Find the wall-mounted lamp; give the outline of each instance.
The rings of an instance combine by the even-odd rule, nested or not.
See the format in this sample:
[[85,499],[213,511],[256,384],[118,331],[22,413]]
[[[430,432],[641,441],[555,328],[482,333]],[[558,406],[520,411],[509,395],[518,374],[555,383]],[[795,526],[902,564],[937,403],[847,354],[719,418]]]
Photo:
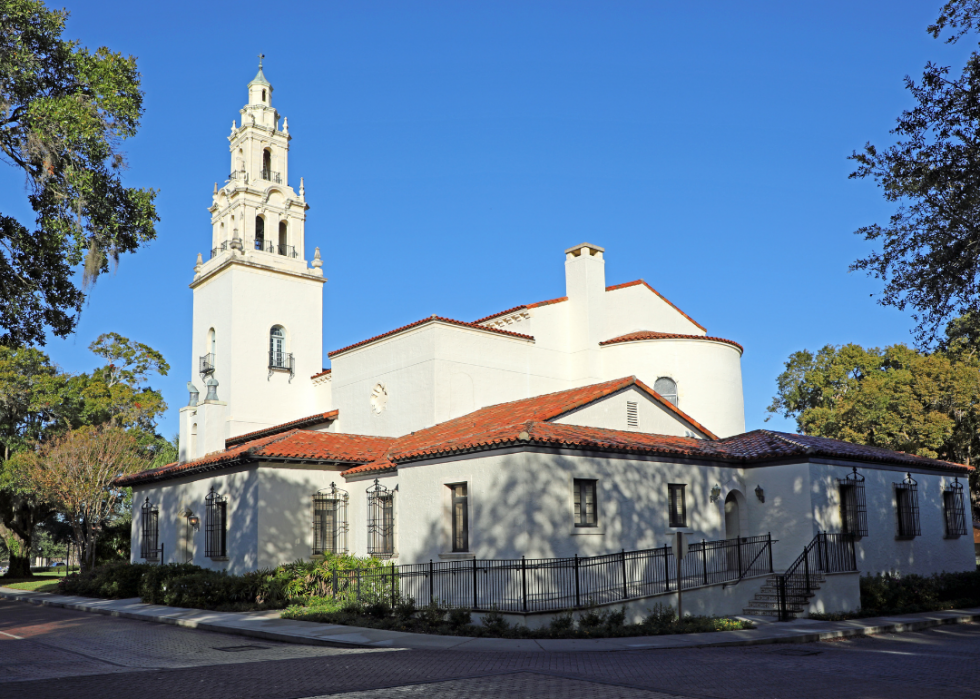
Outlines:
[[760,502],[765,503],[765,494],[763,489],[761,485],[757,485],[757,487],[754,491],[756,495]]
[[717,502],[720,499],[721,489],[719,484],[717,484],[710,490],[710,501],[713,503]]
[[199,529],[200,521],[198,516],[189,516],[187,519],[189,525],[195,529]]

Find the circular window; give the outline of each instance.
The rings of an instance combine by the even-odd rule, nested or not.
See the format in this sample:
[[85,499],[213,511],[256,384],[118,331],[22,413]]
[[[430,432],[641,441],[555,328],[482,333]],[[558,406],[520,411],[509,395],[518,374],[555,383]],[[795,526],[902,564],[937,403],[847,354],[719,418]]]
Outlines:
[[370,401],[373,412],[379,414],[383,412],[386,406],[388,399],[386,388],[383,383],[378,383],[372,391]]

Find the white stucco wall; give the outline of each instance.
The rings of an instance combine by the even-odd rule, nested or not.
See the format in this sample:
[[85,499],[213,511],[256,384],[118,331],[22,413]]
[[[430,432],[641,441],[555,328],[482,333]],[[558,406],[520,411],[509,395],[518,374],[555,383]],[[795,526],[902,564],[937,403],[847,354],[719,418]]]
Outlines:
[[[912,478],[917,481],[921,535],[910,540],[897,540],[898,520],[894,484],[904,481],[907,471],[890,468],[879,468],[864,466],[857,469],[865,478],[865,492],[867,508],[868,536],[857,541],[856,550],[859,569],[863,575],[894,571],[926,575],[943,571],[951,572],[976,569],[968,494],[964,498],[967,535],[956,538],[945,539],[942,487],[954,479],[947,474],[912,472]],[[849,467],[813,463],[810,467],[814,527],[821,530],[841,532],[840,502],[838,480],[852,473]]]
[[721,438],[745,432],[741,368],[741,354],[737,348],[729,344],[704,340],[658,339],[607,345],[602,347],[603,375],[605,380],[634,375],[653,389],[658,377],[670,377],[677,383],[678,407]]
[[[553,421],[555,423],[668,435],[705,437],[703,433],[679,418],[673,412],[638,389],[633,387],[617,393],[561,416]],[[627,411],[629,401],[636,404],[638,426],[632,427],[628,424]]]
[[[258,547],[260,511],[259,482],[256,466],[236,470],[229,470],[205,477],[177,479],[144,487],[134,487],[133,521],[131,549],[131,561],[141,562],[141,545],[142,507],[148,496],[152,505],[158,506],[159,542],[164,544],[164,563],[192,563],[206,568],[239,574],[259,567]],[[227,497],[227,560],[213,560],[205,556],[205,499],[213,485],[217,494]],[[187,509],[201,520],[198,529],[189,528],[182,513]]]
[[602,341],[637,331],[652,331],[670,333],[696,335],[705,335],[705,331],[641,283],[635,285],[611,290],[605,293],[605,316]]

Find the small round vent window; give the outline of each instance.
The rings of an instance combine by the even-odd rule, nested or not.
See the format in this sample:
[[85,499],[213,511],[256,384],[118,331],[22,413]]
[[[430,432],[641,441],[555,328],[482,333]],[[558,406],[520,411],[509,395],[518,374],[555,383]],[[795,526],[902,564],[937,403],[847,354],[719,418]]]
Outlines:
[[382,383],[378,383],[372,391],[370,401],[372,409],[375,414],[381,414],[385,409],[387,404],[388,398],[386,387]]

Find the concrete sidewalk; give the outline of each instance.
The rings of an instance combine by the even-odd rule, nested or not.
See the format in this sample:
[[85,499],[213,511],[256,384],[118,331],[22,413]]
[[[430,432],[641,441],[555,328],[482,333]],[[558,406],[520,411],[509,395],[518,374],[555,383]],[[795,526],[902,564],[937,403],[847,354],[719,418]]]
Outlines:
[[137,598],[122,600],[106,600],[26,591],[0,587],[0,598],[88,612],[284,642],[314,645],[372,648],[443,649],[478,651],[549,651],[554,652],[659,649],[812,642],[826,639],[918,630],[941,625],[969,622],[980,618],[980,608],[831,622],[803,619],[782,623],[761,617],[739,617],[757,623],[757,629],[693,634],[594,639],[504,639],[420,634],[280,619],[278,611],[230,613],[143,604]]

